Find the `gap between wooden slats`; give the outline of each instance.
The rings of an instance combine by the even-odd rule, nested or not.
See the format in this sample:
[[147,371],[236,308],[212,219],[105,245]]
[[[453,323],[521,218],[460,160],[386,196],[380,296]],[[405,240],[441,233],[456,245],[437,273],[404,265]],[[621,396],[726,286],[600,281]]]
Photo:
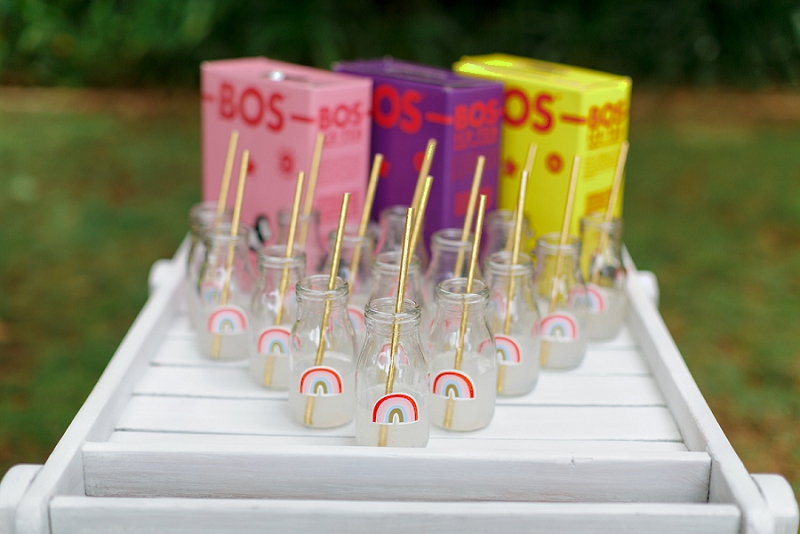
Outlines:
[[[665,406],[664,402],[653,379],[648,376],[583,376],[566,373],[542,373],[534,390],[525,396],[517,397],[497,397],[498,406],[510,405],[639,406]],[[287,393],[268,390],[256,384],[245,369],[150,366],[134,390],[134,394],[237,399],[267,399],[286,400]]]
[[357,532],[380,532],[384,534],[407,534],[411,532],[436,532],[440,534],[469,534],[481,532],[544,534],[585,531],[613,534],[683,534],[738,534],[740,521],[740,512],[734,505],[671,504],[513,503],[394,503],[390,502],[199,499],[162,498],[157,499],[68,497],[55,497],[50,504],[52,534],[96,534],[109,532],[110,525],[122,525],[126,534],[219,534],[233,532],[240,534],[266,534],[290,532],[301,534],[335,534]]
[[[133,396],[117,424],[116,430],[130,430],[261,435],[289,435],[354,436],[354,422],[338,428],[324,430],[308,429],[289,418],[284,401],[268,400]],[[681,436],[668,410],[663,407],[569,407],[501,406],[497,410],[491,424],[484,429],[469,433],[469,437],[503,439],[555,439],[667,441],[681,441]],[[458,434],[432,428],[430,436],[456,438]]]
[[[584,440],[533,440],[511,439],[490,439],[468,438],[466,434],[464,439],[449,439],[433,437],[429,441],[427,448],[432,450],[513,451],[569,453],[681,452],[687,451],[686,445],[681,442],[664,441]],[[309,446],[356,446],[354,437],[320,436],[260,436],[231,434],[225,435],[211,434],[157,432],[116,431],[110,436],[109,443],[144,445],[202,445],[214,447],[220,450],[231,450],[239,448],[252,448],[260,450],[296,445]]]

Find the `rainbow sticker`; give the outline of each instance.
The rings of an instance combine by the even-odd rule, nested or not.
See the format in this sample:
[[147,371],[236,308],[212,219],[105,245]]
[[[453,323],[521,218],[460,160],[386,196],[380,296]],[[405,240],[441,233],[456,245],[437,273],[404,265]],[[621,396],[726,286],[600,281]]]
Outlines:
[[365,322],[364,313],[363,309],[353,306],[348,306],[347,309],[348,314],[354,330],[358,333],[365,329]]
[[521,350],[518,344],[510,337],[500,334],[495,334],[495,343],[498,363],[502,365],[519,365],[521,362]]
[[433,394],[447,398],[460,399],[471,399],[475,398],[475,390],[474,383],[468,375],[460,371],[454,370],[446,370],[438,373],[434,379],[432,388]]
[[299,389],[302,394],[313,396],[330,396],[342,394],[343,384],[340,374],[335,369],[325,366],[316,366],[306,370],[301,377]]
[[573,287],[569,292],[568,297],[569,307],[573,309],[583,307],[587,305],[587,295],[586,290],[584,285],[578,284]]
[[589,306],[590,313],[601,313],[607,311],[607,303],[605,293],[601,288],[593,284],[586,284],[586,294]]
[[247,328],[247,318],[246,314],[241,308],[231,305],[217,307],[210,313],[207,323],[207,329],[209,333],[220,335],[231,335],[244,333]]
[[488,348],[490,348],[494,350],[496,349],[494,342],[491,337],[481,342],[478,346],[478,352],[480,353],[487,349]]
[[289,354],[289,350],[291,339],[291,334],[289,328],[278,326],[270,327],[263,330],[258,337],[257,344],[257,349],[258,353],[263,354],[281,356]]
[[[381,350],[378,356],[378,365],[381,367],[389,367],[391,360],[391,341],[382,346]],[[398,343],[397,350],[395,357],[395,361],[396,365],[402,365],[409,366],[409,359],[402,343]]]
[[495,289],[491,293],[487,308],[487,315],[493,315],[497,317],[505,317],[506,309],[506,297],[499,290]]
[[220,293],[220,289],[218,285],[215,281],[204,281],[200,286],[200,296],[203,302],[207,304],[214,304],[219,302]]
[[566,342],[575,340],[578,336],[578,327],[576,319],[571,313],[561,311],[550,314],[543,318],[540,325],[542,338],[547,341]]
[[419,419],[419,411],[417,403],[414,398],[406,394],[398,393],[394,393],[383,396],[379,399],[374,406],[372,419],[373,423],[386,425],[399,424],[397,425],[416,423]]

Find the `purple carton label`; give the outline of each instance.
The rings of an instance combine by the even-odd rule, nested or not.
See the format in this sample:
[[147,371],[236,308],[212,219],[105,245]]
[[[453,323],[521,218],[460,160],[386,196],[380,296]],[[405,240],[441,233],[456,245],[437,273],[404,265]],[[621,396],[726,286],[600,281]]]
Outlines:
[[496,202],[499,150],[503,105],[503,87],[500,83],[464,78],[446,70],[393,60],[342,62],[333,67],[338,71],[373,78],[372,129],[372,154],[383,153],[384,161],[374,203],[373,215],[376,219],[381,210],[389,206],[410,205],[427,143],[430,138],[436,139],[437,146],[430,173],[434,179],[425,221],[426,243],[434,231],[444,228],[462,227],[475,167],[479,155],[485,156],[486,160],[480,192],[488,196],[487,208],[493,208]]

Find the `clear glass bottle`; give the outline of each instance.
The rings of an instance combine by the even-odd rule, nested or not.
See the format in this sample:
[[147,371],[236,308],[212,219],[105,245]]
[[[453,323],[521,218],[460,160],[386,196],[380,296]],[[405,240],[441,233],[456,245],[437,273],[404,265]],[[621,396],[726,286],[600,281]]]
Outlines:
[[[401,251],[405,225],[405,221],[407,206],[398,206],[391,206],[382,210],[379,215],[379,219],[380,233],[375,252],[376,256],[381,253],[386,252]],[[429,257],[423,239],[420,238],[416,248],[415,255],[419,260],[422,268],[426,268],[429,262]],[[422,232],[424,235],[424,228]]]
[[[543,368],[558,369],[570,369],[579,366],[585,356],[587,340],[586,332],[588,317],[588,307],[584,282],[579,268],[580,242],[576,237],[570,235],[566,244],[561,246],[559,233],[550,233],[543,236],[537,240],[537,261],[534,277],[534,283],[539,311],[541,317],[539,333],[541,341],[540,362]],[[559,276],[556,278],[559,250],[562,257]]]
[[[484,237],[482,241],[480,260],[485,272],[488,271],[487,265],[488,259],[493,253],[500,251],[505,250],[508,245],[508,240],[513,233],[514,223],[514,215],[512,211],[499,209],[487,214],[485,224]],[[528,248],[524,245],[532,238],[532,233],[527,216],[524,216],[521,237],[523,251]]]
[[[426,272],[422,287],[425,301],[430,308],[429,312],[431,316],[435,313],[436,293],[439,283],[456,277],[455,269],[459,254],[461,252],[461,269],[457,277],[466,277],[470,262],[473,234],[471,233],[466,241],[461,240],[462,229],[450,228],[434,232],[431,241],[431,261]],[[479,268],[475,275],[476,279],[482,279]]]
[[[306,271],[308,275],[319,274],[327,274],[322,269],[326,254],[325,248],[320,236],[319,223],[319,213],[316,209],[308,215],[299,214],[295,238],[295,246],[302,248],[306,255]],[[290,210],[279,210],[278,215],[279,234],[277,243],[286,245],[288,237],[291,215]],[[303,241],[303,233],[305,227],[305,238]]]
[[[348,306],[348,312],[355,332],[357,347],[360,351],[366,335],[365,319],[365,308],[369,300],[372,290],[372,270],[374,237],[368,233],[363,237],[358,237],[358,226],[347,225],[343,236],[338,276],[347,281],[350,292]],[[333,229],[328,236],[328,250],[333,250],[337,232]],[[331,254],[329,254],[323,267],[323,272],[330,273]],[[358,258],[358,265],[353,275],[351,269],[356,254]]]
[[586,281],[587,299],[589,306],[588,329],[588,340],[601,341],[614,338],[618,333],[623,323],[627,309],[627,296],[625,291],[627,275],[622,260],[622,242],[623,224],[621,219],[616,218],[606,224],[602,213],[595,213],[581,218],[581,240],[582,244],[581,269]]
[[[292,340],[290,352],[289,407],[291,415],[298,422],[312,428],[328,428],[344,425],[353,419],[355,407],[355,370],[357,358],[354,332],[347,311],[348,285],[338,276],[333,290],[328,290],[329,275],[314,275],[300,280],[295,287],[298,307],[297,319],[292,329]],[[325,350],[319,351],[321,333],[326,307],[328,311],[323,340]]]
[[[466,293],[467,278],[457,278],[441,282],[436,289],[437,310],[429,336],[428,350],[430,359],[431,375],[429,412],[431,424],[448,430],[459,431],[471,431],[485,427],[492,419],[495,407],[497,375],[497,360],[495,344],[486,320],[486,310],[489,297],[489,288],[482,282],[475,279],[472,292]],[[465,326],[462,344],[459,351],[461,325]]]
[[[251,376],[259,384],[271,390],[287,390],[289,381],[289,348],[291,344],[291,329],[297,317],[297,307],[295,293],[295,285],[304,277],[305,257],[303,250],[294,249],[292,257],[286,258],[286,245],[270,245],[258,252],[258,276],[253,293],[250,309],[251,320],[250,369]],[[283,280],[283,297],[281,300],[281,290]]]
[[[187,256],[186,274],[184,284],[186,303],[190,321],[196,331],[200,322],[199,313],[201,305],[199,291],[199,278],[205,255],[205,246],[202,238],[202,234],[205,228],[216,224],[217,214],[217,201],[207,201],[196,204],[190,209],[189,218],[190,223],[189,240],[189,248]],[[230,222],[232,212],[226,208],[220,222]]]
[[[413,301],[405,298],[402,313],[395,314],[395,298],[385,298],[373,299],[367,306],[365,314],[367,329],[366,339],[358,361],[356,377],[357,398],[356,439],[357,444],[370,446],[425,447],[429,437],[428,398],[429,367],[419,334],[421,310]],[[399,325],[399,334],[394,363],[394,371],[387,392],[387,380],[391,366],[392,333],[394,324]]]
[[[198,340],[203,353],[214,359],[225,360],[243,359],[249,356],[249,308],[255,277],[250,260],[248,238],[250,230],[246,225],[239,225],[237,236],[231,236],[231,223],[222,223],[218,226],[207,227],[203,233],[203,238],[206,250],[199,280],[201,302],[200,315],[202,327],[198,329]],[[227,296],[225,300],[226,269],[229,250],[234,254],[227,286]]]
[[534,270],[531,256],[520,253],[517,264],[511,265],[511,253],[501,250],[491,255],[487,260],[486,281],[490,290],[487,320],[494,337],[497,353],[498,372],[497,393],[502,396],[517,396],[526,394],[532,390],[537,382],[540,368],[540,344],[539,329],[540,317],[534,297],[534,290],[532,280]]
[[[381,252],[376,256],[372,266],[372,290],[369,301],[385,297],[396,297],[399,278],[401,253],[397,251]],[[425,322],[425,300],[421,290],[420,263],[418,258],[414,257],[409,264],[407,274],[405,291],[404,296],[419,305],[422,311],[423,319],[423,324],[430,324]]]

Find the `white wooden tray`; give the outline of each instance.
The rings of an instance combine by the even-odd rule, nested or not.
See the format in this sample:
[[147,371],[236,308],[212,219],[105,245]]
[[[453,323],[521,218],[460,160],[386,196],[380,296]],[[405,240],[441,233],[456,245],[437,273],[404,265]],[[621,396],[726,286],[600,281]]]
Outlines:
[[[288,418],[285,393],[268,392],[251,381],[245,363],[218,363],[202,358],[195,346],[195,336],[182,309],[183,247],[173,260],[156,269],[155,290],[95,388],[43,468],[9,510],[5,531],[26,534],[89,532],[310,532],[379,529],[384,532],[431,531],[474,532],[499,529],[530,532],[585,530],[600,532],[663,532],[776,533],[791,530],[797,507],[786,480],[764,477],[761,491],[735,454],[701,396],[632,263],[629,290],[631,309],[626,326],[617,338],[607,343],[590,345],[584,364],[573,372],[543,372],[534,391],[525,397],[499,400],[494,420],[485,430],[460,434],[433,429],[427,449],[381,449],[354,446],[354,425],[323,431],[305,429]],[[0,485],[0,534],[4,527]]]

